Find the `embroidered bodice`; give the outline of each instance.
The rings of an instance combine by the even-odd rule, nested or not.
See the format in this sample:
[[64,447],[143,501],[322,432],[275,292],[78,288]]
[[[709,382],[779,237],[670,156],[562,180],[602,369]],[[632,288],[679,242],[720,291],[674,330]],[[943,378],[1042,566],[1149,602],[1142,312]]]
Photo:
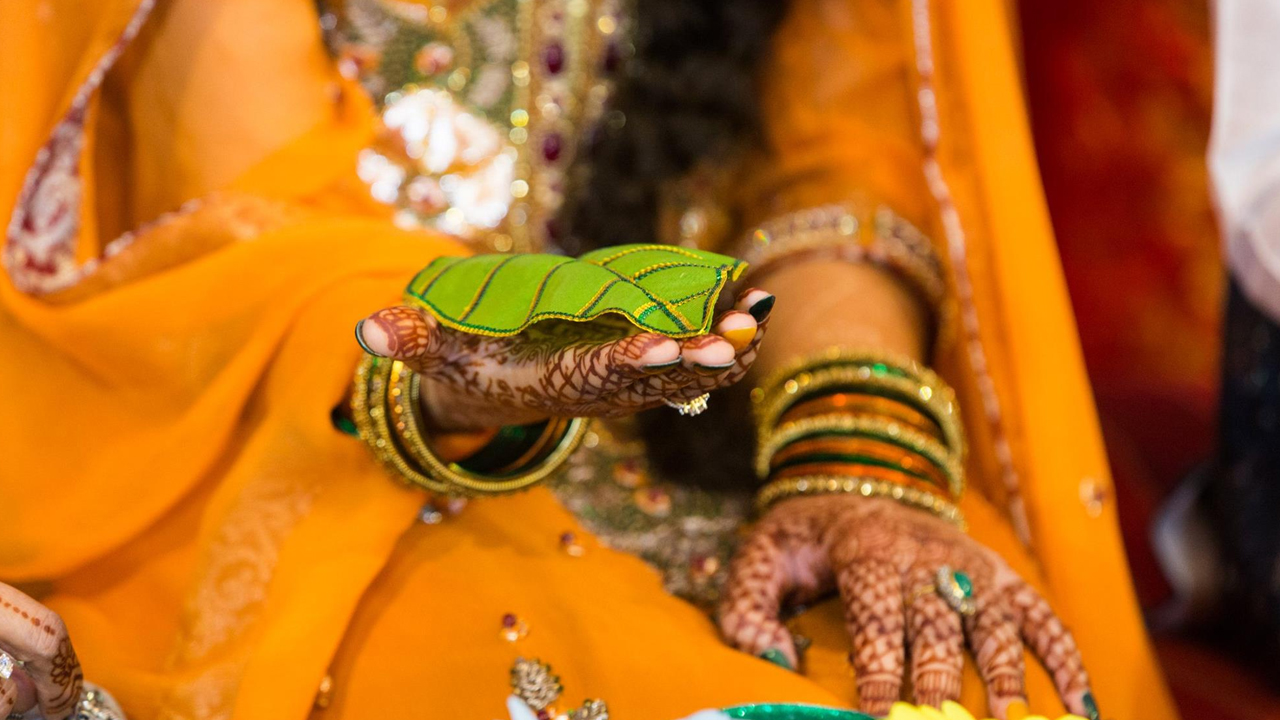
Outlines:
[[629,52],[620,0],[452,0],[433,4],[403,0],[349,0],[321,18],[344,73],[361,81],[379,108],[382,124],[375,143],[360,154],[357,170],[375,199],[396,207],[395,221],[404,226],[436,228],[471,241],[488,251],[536,251],[554,246],[559,231],[555,218],[574,179],[569,172],[586,131],[602,118],[613,75]]

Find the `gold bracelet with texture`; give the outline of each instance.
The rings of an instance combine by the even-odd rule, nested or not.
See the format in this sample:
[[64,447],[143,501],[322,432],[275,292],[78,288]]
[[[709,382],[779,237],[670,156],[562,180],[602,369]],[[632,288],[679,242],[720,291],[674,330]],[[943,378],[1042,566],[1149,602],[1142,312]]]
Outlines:
[[933,494],[879,479],[838,476],[815,475],[774,481],[767,484],[758,494],[756,500],[757,511],[762,514],[775,503],[791,497],[830,494],[855,494],[864,497],[882,497],[891,499],[908,506],[926,511],[954,524],[962,530],[967,528],[962,512],[955,504]]

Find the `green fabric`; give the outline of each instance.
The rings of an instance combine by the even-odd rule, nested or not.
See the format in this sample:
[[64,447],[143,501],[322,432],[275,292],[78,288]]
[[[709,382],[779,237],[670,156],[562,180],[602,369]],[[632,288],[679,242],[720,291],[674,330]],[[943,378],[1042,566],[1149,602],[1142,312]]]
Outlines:
[[465,258],[447,257],[436,259],[413,279],[406,290],[406,301],[425,307],[446,326],[470,333],[497,337],[513,335],[544,318],[586,322],[606,314],[619,314],[641,329],[676,338],[689,337],[709,332],[716,301],[727,282],[737,279],[747,267],[742,261],[710,252],[665,245],[623,245],[595,250],[576,259],[546,254],[489,254]]
[[855,711],[809,705],[780,703],[782,704],[761,704],[737,706],[724,709],[724,714],[731,718],[747,720],[875,720],[871,716]]

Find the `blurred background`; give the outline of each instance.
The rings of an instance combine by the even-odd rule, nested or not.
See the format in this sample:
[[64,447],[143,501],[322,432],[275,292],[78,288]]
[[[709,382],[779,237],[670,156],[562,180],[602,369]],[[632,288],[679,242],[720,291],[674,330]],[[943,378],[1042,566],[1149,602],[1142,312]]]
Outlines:
[[1019,7],[1028,98],[1043,179],[1109,452],[1128,553],[1139,596],[1153,623],[1157,648],[1183,717],[1231,720],[1280,718],[1280,695],[1269,683],[1266,661],[1213,627],[1169,628],[1157,619],[1173,594],[1152,550],[1151,527],[1157,511],[1189,473],[1205,466],[1216,445],[1224,272],[1205,163],[1212,105],[1213,65],[1208,0],[1023,0]]

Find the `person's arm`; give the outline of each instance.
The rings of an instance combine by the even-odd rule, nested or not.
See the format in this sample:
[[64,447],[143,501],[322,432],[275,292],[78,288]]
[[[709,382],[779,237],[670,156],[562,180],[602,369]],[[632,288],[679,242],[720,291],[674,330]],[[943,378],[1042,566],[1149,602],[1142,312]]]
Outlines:
[[1027,712],[1022,639],[1046,665],[1068,710],[1092,717],[1098,716],[1075,642],[1045,600],[996,553],[973,539],[954,521],[960,487],[951,484],[964,444],[948,441],[948,421],[958,424],[950,391],[925,367],[948,314],[939,253],[926,238],[940,236],[940,213],[927,183],[909,2],[869,3],[852,0],[796,0],[777,35],[763,85],[768,148],[748,172],[741,196],[749,219],[767,229],[743,242],[759,274],[750,280],[778,295],[774,329],[758,360],[756,382],[803,361],[806,367],[765,383],[758,393],[762,519],[737,553],[719,611],[719,624],[728,643],[794,669],[801,659],[780,614],[783,606],[837,592],[845,608],[861,709],[884,715],[910,680],[917,703],[935,705],[959,699],[965,646],[971,648],[995,717],[1019,717]]

